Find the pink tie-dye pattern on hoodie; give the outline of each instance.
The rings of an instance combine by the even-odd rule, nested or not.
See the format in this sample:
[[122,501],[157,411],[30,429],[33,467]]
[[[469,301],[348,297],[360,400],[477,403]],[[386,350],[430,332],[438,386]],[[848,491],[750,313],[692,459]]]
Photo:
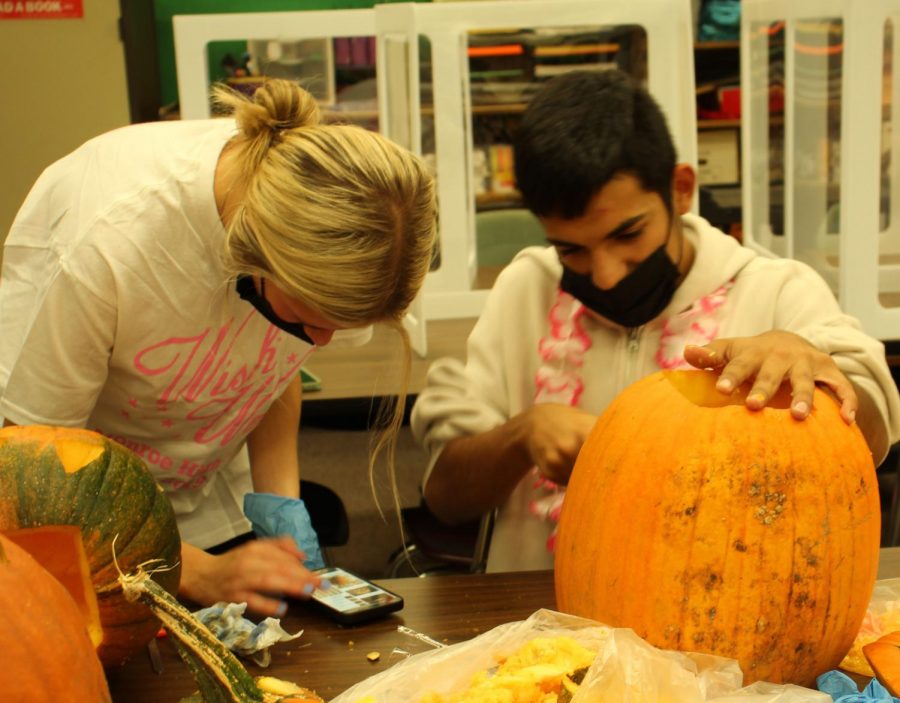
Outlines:
[[[536,390],[533,403],[559,403],[576,407],[584,388],[581,371],[584,354],[591,345],[591,340],[581,324],[581,319],[585,313],[585,307],[569,294],[559,291],[556,301],[549,313],[550,334],[539,341],[538,351],[542,361],[536,373]],[[558,523],[566,489],[542,476],[536,466],[531,471],[534,480],[533,484],[534,496],[529,503],[531,513],[541,519]],[[547,551],[554,551],[556,539],[556,526],[547,541]]]
[[[584,361],[584,354],[591,345],[591,340],[582,327],[581,320],[586,311],[585,307],[570,295],[560,290],[549,314],[550,333],[540,340],[538,349],[542,362],[536,373],[534,402],[553,402],[577,406],[584,387],[581,371]],[[684,348],[688,345],[704,345],[716,338],[720,327],[718,315],[734,282],[730,281],[710,294],[699,299],[687,310],[666,320],[655,359],[661,369],[693,368],[683,359]],[[531,513],[540,519],[558,523],[565,495],[565,488],[543,477],[535,466],[532,468],[534,496],[528,505]],[[555,525],[546,545],[549,552],[555,551],[557,528]]]
[[666,320],[655,359],[659,367],[666,370],[694,368],[684,360],[684,348],[688,345],[702,346],[717,338],[720,326],[718,315],[719,308],[726,302],[728,292],[734,283],[733,279],[723,285],[715,291],[697,300],[689,309]]

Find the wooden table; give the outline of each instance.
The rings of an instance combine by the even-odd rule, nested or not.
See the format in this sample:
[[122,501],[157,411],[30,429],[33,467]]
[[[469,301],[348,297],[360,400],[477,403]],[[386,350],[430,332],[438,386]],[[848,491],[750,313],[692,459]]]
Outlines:
[[[383,580],[378,582],[405,597],[405,608],[398,613],[382,620],[350,628],[340,627],[300,603],[293,604],[282,623],[288,632],[305,631],[299,639],[272,647],[272,665],[266,670],[249,663],[247,667],[252,675],[266,674],[293,681],[317,691],[324,699],[329,700],[356,683],[387,668],[398,660],[390,655],[395,647],[415,654],[430,647],[396,630],[400,624],[447,644],[464,641],[503,623],[524,619],[540,608],[555,608],[552,571],[476,575],[467,575]],[[190,674],[167,641],[162,638],[160,646],[164,669],[161,675],[154,673],[147,656],[142,654],[120,669],[107,672],[115,703],[174,703],[197,689]],[[900,576],[900,547],[882,549],[878,579]],[[372,650],[382,654],[379,661],[372,663],[365,657]]]
[[[359,681],[387,668],[398,660],[390,655],[396,647],[416,654],[431,647],[397,631],[398,625],[404,625],[444,643],[451,644],[467,640],[502,623],[524,619],[539,608],[555,608],[551,571],[480,575],[465,575],[379,580],[380,584],[404,597],[404,609],[385,619],[354,627],[340,627],[301,603],[293,603],[281,624],[288,632],[305,631],[299,639],[272,647],[272,665],[267,670],[245,662],[252,675],[270,675],[289,680],[313,689],[327,701]],[[190,674],[167,641],[162,638],[159,642],[164,668],[162,675],[155,674],[146,655],[140,655],[120,669],[107,672],[115,703],[174,703],[197,689]],[[373,664],[365,656],[372,651],[380,651],[381,659]]]

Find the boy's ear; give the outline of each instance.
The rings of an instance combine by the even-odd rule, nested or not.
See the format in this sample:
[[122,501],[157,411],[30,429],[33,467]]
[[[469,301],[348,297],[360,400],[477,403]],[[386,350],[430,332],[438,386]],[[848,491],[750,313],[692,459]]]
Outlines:
[[691,165],[684,163],[677,163],[673,171],[672,187],[673,189],[673,206],[676,214],[681,215],[688,213],[692,205],[696,184],[696,173]]

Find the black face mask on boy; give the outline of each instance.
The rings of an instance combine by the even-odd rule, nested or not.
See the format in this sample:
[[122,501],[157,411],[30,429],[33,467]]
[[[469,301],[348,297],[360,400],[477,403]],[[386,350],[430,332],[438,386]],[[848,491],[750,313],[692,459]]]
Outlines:
[[265,297],[265,278],[260,278],[260,291],[258,292],[251,276],[240,276],[236,282],[236,289],[241,299],[249,303],[272,324],[289,334],[315,347],[315,342],[309,337],[302,324],[286,322],[277,315]]
[[613,322],[628,328],[634,328],[645,324],[660,314],[670,302],[675,292],[680,274],[678,268],[669,257],[663,244],[613,287],[604,291],[594,285],[590,274],[578,274],[564,266],[560,287],[592,311]]

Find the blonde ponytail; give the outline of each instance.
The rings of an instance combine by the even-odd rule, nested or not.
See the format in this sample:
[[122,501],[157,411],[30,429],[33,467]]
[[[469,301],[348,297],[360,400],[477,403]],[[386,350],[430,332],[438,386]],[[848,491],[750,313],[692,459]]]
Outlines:
[[411,355],[409,338],[402,326],[402,318],[423,283],[432,258],[437,214],[434,181],[420,158],[378,134],[355,126],[322,124],[314,98],[290,81],[268,80],[251,99],[221,86],[213,94],[220,105],[232,111],[240,134],[234,140],[241,174],[240,201],[228,225],[225,263],[231,276],[253,274],[275,281],[281,289],[341,326],[357,327],[381,321],[396,329],[403,346],[403,373],[397,398],[386,400],[379,424],[381,431],[370,463],[370,481],[378,458],[385,455],[393,484],[396,437],[403,420]]

